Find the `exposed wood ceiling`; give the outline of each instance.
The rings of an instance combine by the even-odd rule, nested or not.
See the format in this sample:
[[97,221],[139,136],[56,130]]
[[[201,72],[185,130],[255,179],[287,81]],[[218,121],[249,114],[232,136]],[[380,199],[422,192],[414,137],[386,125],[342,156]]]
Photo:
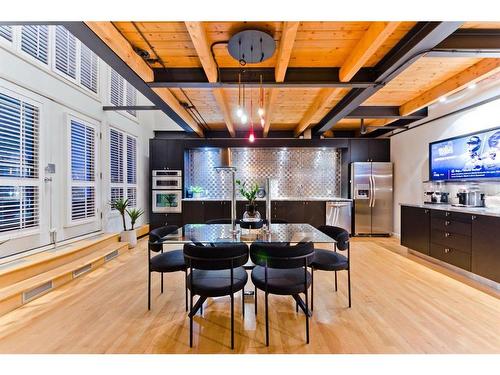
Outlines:
[[[276,82],[283,81],[287,68],[339,68],[340,81],[349,81],[359,69],[374,67],[415,26],[415,22],[146,22],[112,22],[116,32],[100,25],[108,23],[91,22],[87,23],[125,61],[145,80],[152,80],[152,68],[203,68],[209,82],[217,82],[217,68],[239,68],[239,63],[229,55],[226,43],[232,35],[242,30],[254,28],[270,33],[277,42],[277,50],[271,58],[259,64],[247,64],[247,68],[275,68]],[[462,89],[470,82],[477,81],[495,73],[498,60],[488,62],[476,57],[421,57],[402,73],[367,100],[363,105],[400,106],[402,113],[410,113],[415,109],[431,104],[442,95]],[[293,130],[297,135],[317,123],[349,92],[350,88],[322,88],[305,86],[299,88],[293,87],[265,88],[266,130]],[[237,131],[248,131],[248,125],[242,125],[235,114],[238,98],[238,90],[233,88],[204,89],[200,88],[155,88],[156,92],[171,102],[177,100],[193,104],[211,130],[227,130],[233,137]],[[360,120],[344,119],[334,125],[334,130],[359,130]],[[460,28],[491,29],[500,29],[500,23],[465,22]],[[146,64],[134,55],[130,47],[139,48],[148,52],[151,58]],[[390,120],[378,119],[366,119],[365,124],[373,126],[387,124]],[[247,90],[247,98],[253,95],[256,113],[258,97],[258,89]],[[121,46],[114,38],[117,30],[130,45]],[[178,108],[183,119],[187,112],[182,105],[173,103],[173,107]],[[253,120],[256,127],[260,127],[259,117],[254,113]]]

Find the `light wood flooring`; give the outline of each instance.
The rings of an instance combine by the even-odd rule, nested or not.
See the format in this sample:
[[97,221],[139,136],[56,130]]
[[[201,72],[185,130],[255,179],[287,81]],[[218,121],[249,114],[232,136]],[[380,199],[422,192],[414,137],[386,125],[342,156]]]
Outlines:
[[[194,349],[189,349],[189,325],[184,306],[184,273],[165,274],[165,293],[159,294],[159,275],[154,276],[152,311],[147,311],[147,256],[145,240],[141,240],[137,248],[91,273],[12,312],[0,317],[0,353],[324,353],[500,353],[500,300],[496,292],[474,287],[474,282],[462,282],[463,278],[405,253],[396,239],[379,239],[368,238],[352,240],[352,286],[353,308],[347,308],[346,272],[339,272],[339,292],[333,292],[333,273],[315,272],[315,308],[311,323],[311,343],[306,346],[304,315],[296,312],[292,297],[270,296],[270,348],[265,347],[263,292],[259,294],[259,309],[257,319],[254,313],[253,297],[246,297],[246,318],[241,317],[241,293],[235,300],[235,351],[230,350],[229,298],[210,299],[205,306],[204,315],[195,317]],[[249,281],[247,289],[254,289]]]

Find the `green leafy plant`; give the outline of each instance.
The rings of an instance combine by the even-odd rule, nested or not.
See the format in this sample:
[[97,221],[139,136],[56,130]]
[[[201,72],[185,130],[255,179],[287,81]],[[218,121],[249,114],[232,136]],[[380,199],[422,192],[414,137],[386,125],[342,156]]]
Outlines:
[[120,214],[122,218],[123,230],[126,231],[126,227],[125,214],[129,205],[129,201],[128,199],[118,198],[120,199],[111,200],[110,203],[111,208],[118,211]]
[[203,188],[200,186],[191,186],[190,188],[193,193],[201,193],[203,192]]
[[144,210],[139,208],[133,208],[131,209],[126,211],[130,218],[131,222],[131,230],[134,230],[134,226],[138,218],[144,214]]
[[246,198],[249,202],[250,204],[254,204],[257,194],[259,187],[257,183],[252,184],[247,190],[246,183],[247,182],[241,182],[240,180],[236,180],[236,185],[237,185],[242,196]]

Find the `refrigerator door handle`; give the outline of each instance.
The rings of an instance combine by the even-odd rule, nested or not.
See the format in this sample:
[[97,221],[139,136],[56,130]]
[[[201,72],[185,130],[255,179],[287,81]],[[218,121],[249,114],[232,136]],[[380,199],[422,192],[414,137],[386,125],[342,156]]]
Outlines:
[[369,179],[369,196],[370,194],[369,201],[369,207],[374,207],[372,206],[373,194],[373,184],[372,177],[370,174]]
[[374,176],[372,175],[372,207],[375,207],[376,197],[376,180]]

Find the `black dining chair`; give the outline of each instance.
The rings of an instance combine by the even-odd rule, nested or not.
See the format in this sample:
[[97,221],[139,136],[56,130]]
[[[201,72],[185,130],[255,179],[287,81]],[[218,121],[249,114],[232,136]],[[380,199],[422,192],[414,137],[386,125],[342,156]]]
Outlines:
[[[304,313],[306,317],[306,342],[309,343],[309,320],[310,314],[308,302],[308,288],[311,286],[312,278],[308,268],[314,256],[314,247],[312,242],[302,242],[292,246],[274,243],[253,242],[250,248],[250,255],[251,259],[257,266],[252,270],[251,277],[252,281],[257,288],[265,292],[265,312],[266,334],[266,346],[269,346],[269,328],[268,295],[271,294],[292,296]],[[257,312],[257,292],[255,295],[255,307]],[[305,297],[305,301],[301,299],[300,295],[302,292]]]
[[[326,225],[317,227],[319,230],[335,240],[334,250],[318,249],[314,249],[314,258],[311,264],[312,285],[311,292],[311,309],[313,309],[314,303],[314,271],[317,270],[334,272],[335,287],[335,291],[337,291],[337,271],[341,271],[346,270],[348,279],[348,297],[349,309],[351,306],[351,293],[350,270],[350,247],[349,234],[345,229],[333,226]],[[337,252],[337,250],[343,251],[347,250],[347,257]]]
[[[162,244],[157,243],[160,239],[178,230],[178,227],[174,225],[168,225],[151,230],[149,234],[148,249],[148,310],[151,310],[151,273],[156,272],[161,274],[161,294],[164,290],[164,285],[163,274],[168,273],[182,271],[185,273],[185,282],[186,280],[186,264],[184,260],[183,249],[178,249],[165,252],[164,253]],[[185,307],[187,312],[188,306],[187,285],[185,285]],[[160,253],[152,257],[152,252]]]
[[[244,316],[244,299],[243,290],[248,278],[246,271],[241,267],[248,261],[248,246],[243,243],[218,243],[210,247],[188,244],[184,244],[184,257],[188,267],[187,286],[190,291],[190,305],[188,314],[190,321],[190,348],[193,344],[193,317],[202,306],[208,297],[218,297],[230,295],[231,300],[231,349],[234,349],[234,292],[242,291],[243,310],[242,313]],[[200,296],[193,307],[193,299],[195,295]]]

